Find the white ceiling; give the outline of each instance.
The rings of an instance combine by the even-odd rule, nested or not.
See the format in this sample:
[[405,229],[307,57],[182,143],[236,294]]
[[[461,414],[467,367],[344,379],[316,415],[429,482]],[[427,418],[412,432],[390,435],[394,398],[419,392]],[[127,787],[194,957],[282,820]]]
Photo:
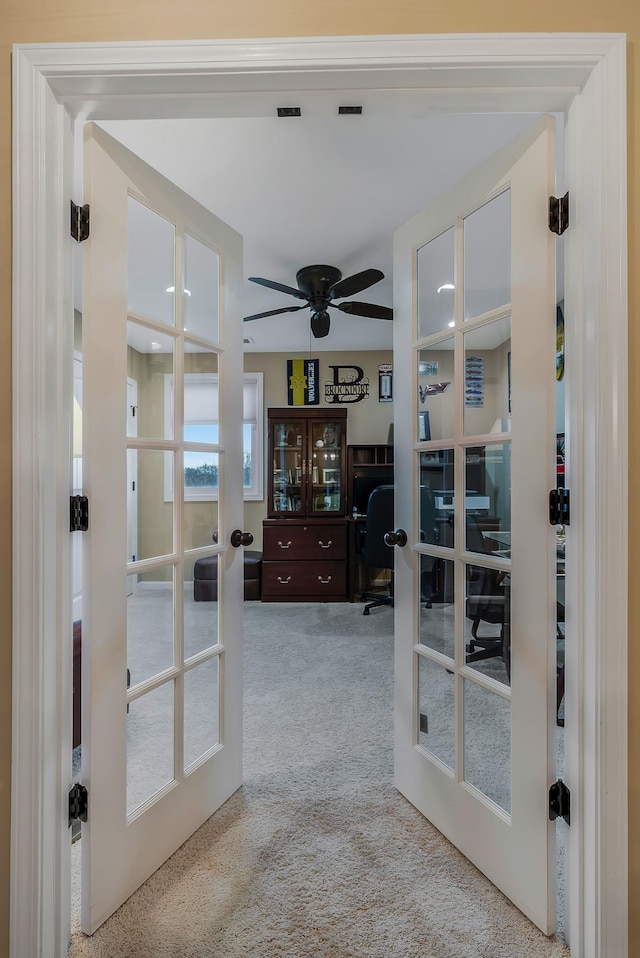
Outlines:
[[[302,266],[319,263],[337,266],[345,277],[371,267],[383,270],[386,279],[351,298],[392,307],[392,246],[394,230],[536,119],[534,115],[485,114],[481,115],[371,116],[361,115],[126,121],[102,121],[101,127],[244,235],[244,275],[265,277],[295,287],[295,274]],[[322,340],[311,339],[307,309],[245,324],[246,350],[296,352],[392,348],[392,323],[331,311],[331,332]],[[243,310],[245,315],[301,303],[297,299],[245,281]]]

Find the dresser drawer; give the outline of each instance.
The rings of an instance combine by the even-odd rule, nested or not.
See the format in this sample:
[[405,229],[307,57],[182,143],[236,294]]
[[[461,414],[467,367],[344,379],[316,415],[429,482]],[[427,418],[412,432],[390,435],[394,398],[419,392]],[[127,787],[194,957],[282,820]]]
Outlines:
[[314,597],[321,601],[323,597],[344,599],[346,592],[346,565],[345,561],[285,562],[263,561],[262,572],[262,599],[285,599],[289,597],[294,600],[301,596]]
[[347,531],[346,524],[325,525],[312,523],[306,524],[283,523],[276,526],[265,526],[263,530],[263,559],[277,561],[306,560],[320,561],[333,560],[345,560],[347,553]]

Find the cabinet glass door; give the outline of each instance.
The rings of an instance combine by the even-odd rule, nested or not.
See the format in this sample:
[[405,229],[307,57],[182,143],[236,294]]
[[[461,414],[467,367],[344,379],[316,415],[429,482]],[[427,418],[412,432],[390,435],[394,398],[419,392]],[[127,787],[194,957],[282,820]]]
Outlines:
[[298,421],[274,421],[272,425],[271,445],[272,455],[271,512],[275,514],[304,514],[305,480],[308,467],[305,437],[305,423]]
[[342,451],[343,447],[343,424],[339,422],[321,420],[310,424],[311,462],[310,484],[311,494],[311,511],[314,513],[343,515]]

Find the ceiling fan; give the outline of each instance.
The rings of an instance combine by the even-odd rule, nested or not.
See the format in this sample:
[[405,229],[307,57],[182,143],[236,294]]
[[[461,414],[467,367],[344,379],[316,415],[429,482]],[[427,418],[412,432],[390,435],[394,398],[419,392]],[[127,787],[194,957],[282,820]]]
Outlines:
[[285,307],[255,314],[244,317],[244,322],[251,321],[278,314],[297,311],[309,307],[311,311],[311,330],[315,338],[327,337],[330,327],[329,306],[347,313],[376,319],[393,320],[393,312],[391,308],[374,304],[352,301],[336,303],[332,300],[353,295],[370,287],[384,278],[384,274],[378,269],[368,269],[343,279],[341,271],[335,267],[324,265],[312,265],[301,268],[296,274],[297,288],[259,277],[249,277],[250,281],[306,301],[305,305]]

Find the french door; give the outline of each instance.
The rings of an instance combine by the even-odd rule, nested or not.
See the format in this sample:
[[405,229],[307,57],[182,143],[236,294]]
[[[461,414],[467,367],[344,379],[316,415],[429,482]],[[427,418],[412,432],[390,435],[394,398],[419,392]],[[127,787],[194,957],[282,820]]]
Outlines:
[[396,232],[394,257],[395,363],[408,371],[397,379],[396,408],[413,412],[396,418],[396,525],[407,531],[407,545],[396,549],[395,730],[395,778],[399,790],[548,935],[555,930],[555,829],[548,819],[548,787],[555,779],[555,542],[548,516],[548,491],[555,486],[555,245],[548,227],[548,198],[554,191],[554,122],[546,116]]
[[[91,235],[84,245],[83,337],[83,490],[90,502],[90,523],[84,544],[82,778],[89,795],[88,822],[82,827],[82,929],[90,934],[240,786],[242,727],[242,550],[229,547],[231,529],[242,526],[242,383],[241,327],[238,304],[242,267],[241,236],[92,124],[85,133],[85,200],[91,206]],[[201,430],[188,429],[184,377],[192,372],[216,374],[217,393],[201,397],[211,419]],[[193,603],[193,569],[196,559],[217,556],[218,602]],[[127,399],[130,380],[136,383],[135,410]],[[131,522],[135,522],[136,554],[130,554]]]

